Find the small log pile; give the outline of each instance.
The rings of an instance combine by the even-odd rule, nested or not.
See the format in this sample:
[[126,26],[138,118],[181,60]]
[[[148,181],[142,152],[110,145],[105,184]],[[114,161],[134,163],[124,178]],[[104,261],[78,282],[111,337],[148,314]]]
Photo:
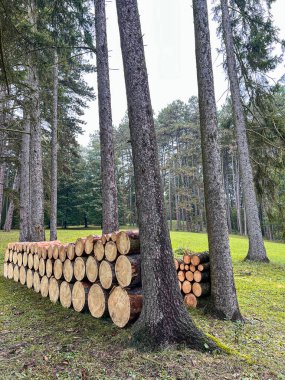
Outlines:
[[85,238],[78,238],[75,243],[63,244],[58,241],[19,243],[9,243],[4,254],[4,277],[11,279],[24,285],[45,297],[49,297],[52,303],[60,302],[63,307],[68,308],[72,307],[76,312],[90,311],[91,315],[96,318],[104,317],[109,315],[114,323],[120,327],[124,327],[139,316],[142,306],[142,297],[140,271],[140,246],[138,232],[130,231],[122,231],[100,236],[91,235]]
[[209,254],[208,252],[204,252],[192,254],[187,252],[185,252],[182,259],[174,259],[180,289],[184,298],[184,302],[187,307],[196,307],[203,304],[202,300],[210,294],[210,269]]
[[[138,318],[141,311],[143,299],[141,285],[141,263],[139,233],[134,231],[122,231],[98,236],[91,235],[85,238],[78,238],[75,243],[63,244],[58,241],[52,241],[16,243],[9,243],[4,254],[4,277],[11,279],[24,285],[45,297],[49,297],[52,303],[60,302],[64,308],[72,308],[78,312],[89,311],[94,318],[101,318],[109,315],[112,320],[117,326],[122,328]],[[209,257],[208,252],[193,255],[185,254],[182,260],[174,259],[180,286],[186,306],[197,307],[197,298],[202,297],[210,293],[209,276]]]

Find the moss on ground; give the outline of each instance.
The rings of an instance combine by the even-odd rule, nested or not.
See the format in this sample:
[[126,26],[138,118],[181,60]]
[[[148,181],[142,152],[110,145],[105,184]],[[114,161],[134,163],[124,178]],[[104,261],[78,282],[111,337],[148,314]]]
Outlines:
[[[222,354],[216,355],[204,354],[185,348],[175,349],[171,348],[158,352],[146,354],[139,353],[128,345],[132,329],[119,330],[108,319],[96,320],[88,314],[79,314],[71,310],[65,310],[59,305],[54,305],[31,290],[12,281],[4,279],[2,266],[4,248],[9,241],[18,241],[18,231],[8,233],[0,232],[0,379],[74,379],[141,379],[195,379],[199,380],[214,379],[220,380],[225,379],[255,380],[285,379],[285,244],[266,242],[270,264],[247,263],[242,261],[247,251],[247,239],[235,236],[230,237],[236,284],[241,311],[246,320],[245,324],[217,320],[205,315],[199,309],[190,312],[197,325],[230,350],[231,355]],[[207,249],[207,235],[182,232],[172,232],[171,237],[174,249],[182,247],[197,251]],[[95,231],[73,230],[59,230],[59,239],[63,242],[73,241]]]

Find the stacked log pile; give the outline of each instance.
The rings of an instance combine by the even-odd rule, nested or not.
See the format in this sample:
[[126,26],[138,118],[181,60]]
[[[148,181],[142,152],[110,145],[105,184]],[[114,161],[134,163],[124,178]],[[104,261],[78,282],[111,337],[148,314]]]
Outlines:
[[91,236],[77,239],[75,243],[62,244],[58,241],[30,243],[9,243],[4,255],[4,277],[11,279],[33,289],[43,297],[49,297],[53,303],[60,302],[63,307],[67,308],[71,307],[78,312],[89,311],[93,317],[100,318],[109,315],[114,323],[120,327],[124,327],[139,316],[142,306],[142,297],[140,271],[140,251],[139,236],[137,232],[129,231],[122,231],[100,236]]
[[183,259],[175,259],[175,266],[177,273],[179,284],[182,294],[184,298],[184,302],[187,307],[196,307],[200,305],[198,304],[203,304],[202,300],[210,294],[210,269],[209,254],[208,252],[204,252],[192,254],[186,252],[183,256]]
[[[91,236],[77,239],[75,243],[63,244],[58,241],[30,243],[9,243],[4,256],[4,277],[11,279],[24,285],[45,297],[49,297],[52,303],[60,302],[64,308],[72,308],[78,312],[89,311],[93,317],[98,318],[109,316],[117,326],[123,328],[138,317],[141,311],[143,298],[142,294],[140,266],[141,262],[139,237],[138,232],[130,231],[122,231],[100,236]],[[196,307],[198,298],[210,293],[209,276],[209,257],[207,252],[193,255],[184,254],[183,260],[175,260],[178,279],[186,306]]]

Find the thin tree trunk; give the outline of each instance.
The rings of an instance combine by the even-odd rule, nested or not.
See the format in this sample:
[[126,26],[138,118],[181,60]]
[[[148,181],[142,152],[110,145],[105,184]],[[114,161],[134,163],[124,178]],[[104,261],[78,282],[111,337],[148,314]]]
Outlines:
[[118,218],[117,189],[115,173],[112,118],[109,76],[108,52],[106,27],[105,4],[105,0],[94,0],[95,10],[96,47],[97,69],[98,96],[100,135],[101,157],[102,194],[103,233],[107,233],[115,231],[119,228]]
[[[28,74],[29,80],[29,85],[31,89],[30,105],[29,109],[31,134],[30,178],[31,216],[31,237],[32,241],[41,241],[45,240],[44,225],[44,207],[43,202],[44,198],[43,183],[42,157],[41,134],[40,107],[39,75],[37,65],[37,57],[35,53],[30,53]],[[37,28],[37,19],[35,2],[32,0],[29,7],[29,20],[35,32]]]
[[[15,204],[13,199],[11,199],[9,205],[6,217],[5,223],[3,229],[6,232],[10,232],[12,227],[13,217],[14,212]],[[14,192],[19,192],[20,178],[18,171],[15,175],[13,186],[12,188]]]
[[30,122],[28,117],[25,111],[23,111],[24,115],[23,117],[24,121],[23,125],[23,129],[26,133],[22,134],[21,150],[20,157],[20,215],[20,232],[19,241],[31,241],[31,225],[30,202]]
[[171,232],[173,228],[172,215],[172,201],[171,184],[171,172],[169,169],[169,185],[168,189],[169,195],[169,211],[170,227]]
[[58,153],[57,144],[57,140],[58,118],[58,57],[57,50],[55,47],[54,52],[53,80],[53,120],[51,138],[51,199],[50,222],[50,240],[57,240],[57,151]]
[[211,53],[210,38],[208,20],[207,0],[193,0],[193,6],[195,33],[196,57],[199,100],[201,137],[205,196],[209,247],[211,267],[211,288],[212,310],[216,316],[223,319],[238,320],[242,319],[239,309],[236,293],[231,260],[228,233],[224,192],[221,169],[221,158],[218,143],[217,115],[216,110]]
[[223,36],[226,49],[227,67],[230,84],[234,121],[236,131],[238,151],[245,204],[247,222],[249,241],[249,249],[246,259],[249,260],[269,262],[267,257],[262,235],[260,222],[258,214],[258,210],[254,185],[253,177],[246,132],[246,123],[242,105],[236,64],[234,53],[234,47],[231,24],[227,0],[221,0],[223,32]]
[[[142,261],[141,265],[142,283],[144,296],[143,307],[140,317],[134,327],[134,339],[140,346],[157,347],[179,342],[183,342],[192,347],[204,350],[206,337],[196,328],[183,304],[177,281],[177,276],[173,262],[173,257],[168,227],[164,211],[162,186],[159,166],[158,153],[151,102],[150,97],[142,36],[138,9],[136,0],[116,0],[117,9],[127,96],[129,120],[135,177],[136,201],[137,199]],[[209,342],[210,346],[214,347],[213,342]]]
[[[0,227],[1,229],[2,219],[2,213],[3,205],[4,193],[4,189],[5,171],[6,165],[5,163],[1,163],[0,166]],[[0,151],[1,153],[1,148]]]

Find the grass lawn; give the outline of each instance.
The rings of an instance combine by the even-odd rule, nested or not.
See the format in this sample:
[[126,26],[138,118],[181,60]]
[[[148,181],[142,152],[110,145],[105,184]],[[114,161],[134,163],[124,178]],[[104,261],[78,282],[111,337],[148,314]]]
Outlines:
[[[186,348],[170,349],[152,353],[140,352],[130,347],[129,342],[131,328],[120,330],[113,325],[109,319],[97,320],[86,314],[79,314],[72,310],[65,310],[59,305],[53,305],[50,301],[17,283],[3,278],[3,256],[4,248],[8,242],[18,240],[18,231],[7,233],[0,232],[0,379],[69,379],[73,380],[106,379],[166,379],[193,379],[202,380],[215,379],[219,380],[226,379],[255,380],[285,379],[285,244],[266,242],[267,253],[270,259],[270,264],[251,264],[242,262],[248,247],[247,239],[231,235],[231,246],[235,277],[240,307],[247,323],[243,324],[219,321],[205,315],[199,310],[189,311],[197,324],[203,331],[213,335],[225,344],[246,356],[221,354],[217,355],[203,354]],[[207,246],[207,235],[184,232],[171,232],[173,248],[187,247],[194,251],[205,250]],[[59,230],[58,239],[64,242],[75,241],[77,237],[100,231],[69,229],[71,230]]]

